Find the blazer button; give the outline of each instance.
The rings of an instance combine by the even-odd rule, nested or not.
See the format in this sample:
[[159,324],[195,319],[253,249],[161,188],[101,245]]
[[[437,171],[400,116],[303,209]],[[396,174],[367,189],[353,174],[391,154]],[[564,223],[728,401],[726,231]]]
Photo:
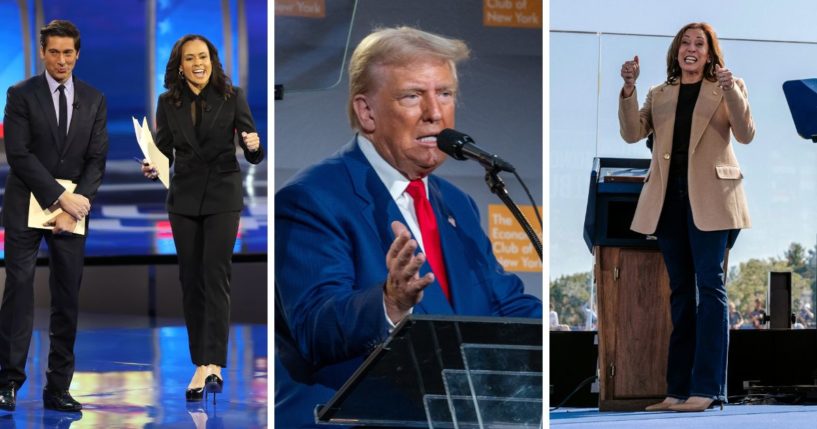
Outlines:
[[665,160],[669,160],[670,159],[670,155],[669,153],[665,153],[663,156],[663,157]]

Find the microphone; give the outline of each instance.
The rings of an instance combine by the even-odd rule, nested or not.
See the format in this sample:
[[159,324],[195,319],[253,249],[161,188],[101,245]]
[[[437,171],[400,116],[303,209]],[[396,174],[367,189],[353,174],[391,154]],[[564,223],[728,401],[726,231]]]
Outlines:
[[464,160],[469,158],[477,161],[487,169],[497,169],[513,173],[515,169],[511,164],[498,157],[497,155],[491,154],[477,147],[475,142],[470,136],[452,129],[444,129],[437,137],[437,142],[438,148],[447,154],[458,160]]
[[75,101],[72,105],[72,106],[74,110],[78,110],[79,108],[79,103]]

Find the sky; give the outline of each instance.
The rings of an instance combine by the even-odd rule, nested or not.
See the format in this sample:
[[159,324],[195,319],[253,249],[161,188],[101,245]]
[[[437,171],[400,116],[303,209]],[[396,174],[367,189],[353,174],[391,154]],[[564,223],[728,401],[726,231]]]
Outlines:
[[549,278],[592,270],[593,259],[581,237],[589,178],[594,156],[649,158],[649,153],[643,144],[626,145],[618,134],[617,95],[622,83],[619,73],[621,63],[639,54],[642,71],[637,86],[640,104],[650,86],[660,83],[665,77],[665,54],[673,35],[685,24],[694,21],[706,21],[713,25],[722,43],[727,65],[736,76],[743,78],[749,91],[749,101],[756,124],[756,137],[750,145],[733,144],[741,165],[753,226],[742,232],[730,256],[730,267],[752,258],[780,257],[792,241],[814,247],[817,234],[817,145],[797,136],[781,87],[784,81],[817,77],[817,27],[812,22],[817,13],[817,2],[798,0],[771,2],[756,0],[725,0],[700,3],[579,0],[550,0],[550,19],[548,71],[549,126],[547,130],[549,150],[550,259]]

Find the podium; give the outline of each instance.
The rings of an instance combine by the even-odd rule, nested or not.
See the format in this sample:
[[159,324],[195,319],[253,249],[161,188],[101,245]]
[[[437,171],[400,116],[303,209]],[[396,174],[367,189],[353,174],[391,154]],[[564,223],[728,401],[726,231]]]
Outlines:
[[599,349],[599,410],[604,411],[625,411],[642,410],[645,406],[662,400],[666,394],[667,350],[672,327],[669,308],[669,279],[655,239],[629,230],[650,159],[596,158],[591,175],[585,224],[584,237],[589,249],[595,255],[594,276],[597,290]]
[[543,407],[542,372],[542,349],[543,339],[542,320],[536,319],[412,315],[403,320],[384,343],[376,348],[328,403],[317,407],[315,416],[318,423],[354,425],[358,427],[486,428],[531,429],[541,427]]
[[802,138],[810,139],[817,144],[817,124],[814,119],[817,114],[817,79],[803,79],[801,80],[792,80],[784,82],[783,87],[784,93],[798,133]]

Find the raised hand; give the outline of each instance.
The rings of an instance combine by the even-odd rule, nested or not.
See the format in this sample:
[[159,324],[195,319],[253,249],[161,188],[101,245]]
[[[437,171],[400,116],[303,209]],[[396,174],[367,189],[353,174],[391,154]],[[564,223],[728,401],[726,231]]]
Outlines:
[[398,221],[394,221],[391,225],[395,238],[386,255],[386,263],[388,270],[388,275],[384,291],[384,300],[389,318],[396,323],[408,314],[410,309],[422,300],[424,289],[434,281],[434,275],[430,272],[422,277],[419,276],[419,269],[426,260],[424,253],[413,254],[419,244],[412,238],[405,225]]
[[253,132],[253,133],[242,132],[241,135],[244,142],[247,148],[251,152],[255,152],[258,150],[260,143],[260,139],[257,133]]
[[624,62],[621,68],[621,76],[624,81],[624,96],[630,96],[635,88],[636,81],[640,73],[639,60],[637,55],[632,59],[634,60]]
[[718,85],[722,90],[727,91],[732,89],[734,85],[734,78],[731,71],[727,68],[720,67],[717,63],[715,66],[715,71],[716,77],[718,81]]

